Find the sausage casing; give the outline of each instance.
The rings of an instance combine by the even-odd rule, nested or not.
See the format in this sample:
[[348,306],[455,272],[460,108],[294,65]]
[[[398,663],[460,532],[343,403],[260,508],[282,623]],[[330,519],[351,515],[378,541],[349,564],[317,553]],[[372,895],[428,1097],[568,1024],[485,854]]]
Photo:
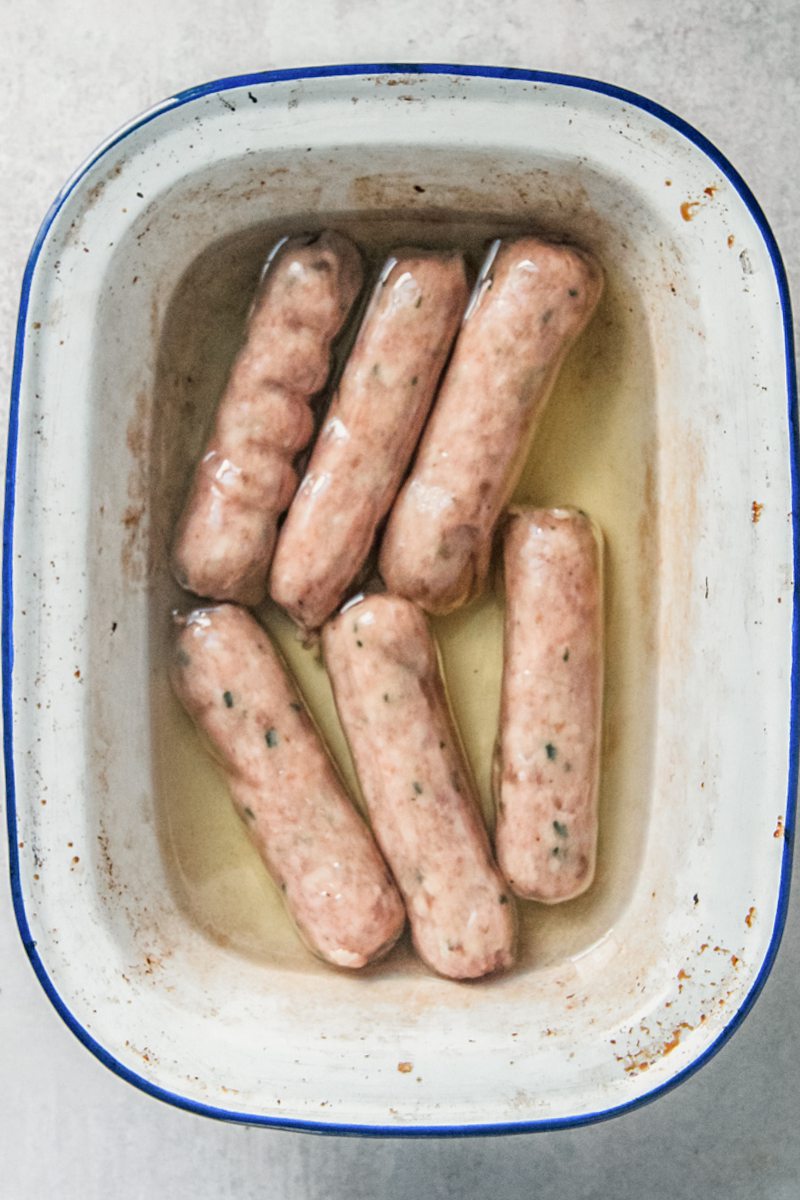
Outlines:
[[399,249],[387,262],[377,284],[330,409],[316,441],[306,474],[293,500],[277,543],[271,574],[270,594],[304,629],[316,629],[338,607],[366,561],[378,527],[391,506],[416,445],[468,297],[465,267],[461,254]]
[[476,978],[512,965],[515,932],[514,903],[495,864],[469,772],[447,702],[436,651],[424,614],[416,605],[397,597],[376,594],[349,605],[322,628],[323,652],[340,718],[349,742],[375,834],[404,896],[415,946],[422,959],[438,973],[456,979]]
[[542,510],[515,508],[510,513],[503,538],[506,601],[504,663],[498,755],[495,762],[496,848],[499,864],[515,893],[550,904],[571,898],[588,889],[595,869],[602,724],[603,645],[602,541],[595,524],[583,513],[569,509]]
[[429,612],[444,613],[459,607],[481,591],[487,575],[494,529],[518,481],[535,428],[568,348],[589,321],[602,291],[602,272],[591,258],[570,246],[552,244],[533,236],[494,243],[477,283],[437,399],[408,478],[390,514],[380,553],[380,570],[389,590],[414,600]]
[[210,439],[196,468],[177,528],[172,553],[172,570],[180,585],[201,596],[253,605],[264,599],[280,514],[288,507],[298,483],[292,460],[308,443],[314,428],[308,399],[324,387],[330,370],[331,343],[340,330],[362,285],[361,257],[354,245],[340,234],[328,230],[317,236],[283,239],[272,252],[250,313],[244,344],[235,361],[217,411]]
[[402,903],[367,826],[353,807],[299,695],[266,633],[244,609],[226,604],[197,610],[178,620],[171,674],[172,687],[224,766],[234,806],[283,895],[299,932],[312,950],[338,967],[360,968],[386,952],[400,935],[405,921]]

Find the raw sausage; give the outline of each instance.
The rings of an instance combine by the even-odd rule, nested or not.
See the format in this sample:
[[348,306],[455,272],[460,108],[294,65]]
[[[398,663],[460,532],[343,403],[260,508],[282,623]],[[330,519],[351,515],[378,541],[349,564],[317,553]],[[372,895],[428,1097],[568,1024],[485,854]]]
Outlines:
[[198,609],[179,619],[170,677],[176,694],[223,764],[234,805],[284,897],[289,911],[308,946],[327,961],[341,967],[360,968],[384,954],[398,938],[405,922],[402,902],[366,826],[350,802],[300,697],[265,632],[244,609],[229,604]]
[[352,603],[322,628],[323,652],[340,718],[347,736],[375,833],[406,902],[414,944],[422,959],[438,973],[456,979],[476,978],[512,965],[515,933],[514,906],[506,885],[494,863],[469,772],[449,710],[435,648],[424,614],[416,605],[395,596],[374,595]]
[[572,509],[541,510],[516,508],[511,510],[504,536],[506,610],[500,734],[495,769],[495,795],[497,806],[496,849],[500,865],[514,892],[549,904],[577,896],[591,885],[595,869],[603,681],[602,542],[598,531],[587,515]]
[[444,613],[459,607],[481,591],[486,580],[494,528],[518,481],[536,425],[567,349],[589,321],[602,291],[602,274],[592,259],[574,248],[529,237],[494,243],[476,284],[455,349],[409,476],[391,512],[380,554],[380,570],[389,590],[412,599],[430,612]]
[[379,526],[396,495],[423,426],[468,297],[465,268],[461,254],[398,249],[384,266],[334,399],[318,437],[305,476],[293,500],[277,544],[271,574],[271,595],[305,630],[317,629],[338,606],[364,565]]
[[309,440],[314,427],[308,399],[324,387],[330,370],[331,343],[342,326],[362,285],[361,257],[354,245],[339,233],[327,231],[317,236],[285,239],[273,249],[249,317],[245,343],[237,357],[218,408],[212,433],[198,466],[177,528],[172,557],[172,570],[180,585],[202,596],[254,605],[264,599],[269,565],[274,549],[278,516],[287,508],[298,484],[292,461]]

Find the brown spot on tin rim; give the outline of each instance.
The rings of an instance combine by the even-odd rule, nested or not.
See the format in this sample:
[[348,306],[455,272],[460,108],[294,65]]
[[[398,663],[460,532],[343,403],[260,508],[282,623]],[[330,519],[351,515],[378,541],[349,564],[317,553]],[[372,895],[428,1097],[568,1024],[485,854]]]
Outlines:
[[406,1074],[410,1073],[413,1069],[413,1063],[408,1061],[400,1061],[397,1065],[397,1071],[400,1073]]
[[680,204],[680,210],[682,218],[686,221],[690,221],[697,215],[697,211],[709,200],[713,200],[718,188],[712,184],[703,189],[703,193],[701,198],[697,200],[687,200]]

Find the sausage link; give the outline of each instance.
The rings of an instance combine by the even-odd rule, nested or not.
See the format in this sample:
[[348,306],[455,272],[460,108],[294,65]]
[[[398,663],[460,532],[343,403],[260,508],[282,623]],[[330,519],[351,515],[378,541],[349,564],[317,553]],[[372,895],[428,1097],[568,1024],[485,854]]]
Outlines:
[[341,967],[360,968],[387,952],[400,935],[404,924],[403,905],[366,825],[354,809],[298,693],[266,633],[244,609],[228,604],[198,609],[179,619],[171,675],[174,691],[224,766],[234,806],[284,897],[288,909],[308,946],[325,960]]
[[551,904],[577,896],[591,885],[595,869],[602,716],[603,654],[602,543],[599,531],[585,514],[569,509],[540,510],[512,508],[503,540],[506,596],[504,667],[498,752],[495,762],[495,796],[497,804],[496,850],[501,868],[516,894]]
[[327,231],[317,236],[285,239],[273,248],[249,317],[245,343],[237,357],[218,408],[212,433],[193,477],[189,494],[177,527],[172,556],[172,570],[179,584],[197,595],[255,605],[265,597],[268,570],[275,544],[278,517],[289,506],[298,482],[291,462],[309,440],[314,429],[308,399],[324,387],[330,370],[331,343],[340,330],[362,286],[361,256],[351,242],[338,233]]
[[416,445],[469,294],[462,255],[402,249],[387,260],[328,414],[318,437],[305,476],[293,500],[277,543],[271,574],[270,594],[304,630],[316,629],[336,609],[364,566],[378,527],[391,506]]
[[444,613],[459,607],[484,589],[494,530],[519,478],[539,418],[569,346],[588,323],[602,292],[602,273],[592,259],[576,249],[527,236],[514,241],[494,243],[477,282],[445,377],[409,476],[391,512],[380,554],[380,569],[389,590],[414,600],[429,612]]
[[377,595],[354,602],[323,627],[323,650],[338,710],[352,753],[375,833],[405,900],[415,946],[422,959],[438,973],[456,979],[476,978],[512,965],[515,933],[514,903],[494,862],[471,779],[448,706],[434,644],[423,613],[413,604],[395,596]]

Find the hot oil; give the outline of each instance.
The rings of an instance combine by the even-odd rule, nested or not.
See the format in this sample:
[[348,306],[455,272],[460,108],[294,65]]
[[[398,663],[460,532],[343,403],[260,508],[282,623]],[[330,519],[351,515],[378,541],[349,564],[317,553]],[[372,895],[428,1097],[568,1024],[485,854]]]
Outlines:
[[[653,737],[655,672],[653,659],[658,551],[652,506],[654,435],[653,379],[645,317],[634,285],[604,264],[607,286],[595,318],[566,359],[529,456],[513,502],[582,507],[597,520],[605,536],[606,694],[600,842],[595,883],[582,898],[557,906],[521,904],[521,962],[540,966],[578,955],[608,932],[631,893],[648,815]],[[192,602],[169,578],[166,562],[171,532],[213,411],[241,338],[249,305],[267,251],[280,235],[325,225],[319,217],[279,227],[261,226],[214,245],[197,259],[178,286],[165,320],[160,347],[154,429],[153,544],[156,581],[153,588],[154,738],[163,845],[183,908],[210,936],[240,952],[302,970],[318,970],[291,927],[279,896],[233,811],[222,774],[172,695],[166,680],[170,608],[188,609]],[[443,660],[449,694],[490,826],[494,820],[489,775],[498,722],[502,658],[502,581],[495,565],[487,594],[464,610],[432,622]],[[330,222],[357,240],[368,260],[367,279],[374,278],[387,252],[403,244],[463,249],[474,272],[491,237],[524,231],[506,220],[450,214],[446,220],[357,214]],[[268,602],[258,614],[280,647],[353,794],[358,795],[357,783],[317,647],[303,647],[288,618]],[[340,369],[358,322],[354,319],[340,341],[333,379]],[[395,951],[390,967],[401,970],[408,957]]]

